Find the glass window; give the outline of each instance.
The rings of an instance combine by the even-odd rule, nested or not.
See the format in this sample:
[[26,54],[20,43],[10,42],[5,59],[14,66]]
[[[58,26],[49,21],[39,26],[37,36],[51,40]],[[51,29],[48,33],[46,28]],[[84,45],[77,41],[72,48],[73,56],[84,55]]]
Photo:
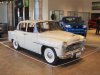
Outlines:
[[63,20],[63,22],[68,23],[77,23],[78,21],[78,23],[82,22],[82,21],[81,17],[65,17],[61,20]]
[[34,25],[30,23],[28,23],[27,32],[33,32],[34,30]]
[[58,24],[57,22],[49,21],[47,22],[41,22],[37,23],[37,26],[38,32],[42,32],[49,31],[57,30],[61,30],[61,29]]
[[26,24],[22,23],[20,23],[19,26],[19,30],[24,31],[26,31]]

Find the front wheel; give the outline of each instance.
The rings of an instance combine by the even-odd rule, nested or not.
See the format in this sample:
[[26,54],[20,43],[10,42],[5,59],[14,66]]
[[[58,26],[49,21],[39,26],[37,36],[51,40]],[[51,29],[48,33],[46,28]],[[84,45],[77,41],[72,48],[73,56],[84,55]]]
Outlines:
[[50,64],[56,64],[57,60],[57,56],[55,50],[51,48],[46,48],[44,52],[44,57],[46,61]]
[[13,40],[13,46],[15,49],[19,49],[19,45],[17,41]]

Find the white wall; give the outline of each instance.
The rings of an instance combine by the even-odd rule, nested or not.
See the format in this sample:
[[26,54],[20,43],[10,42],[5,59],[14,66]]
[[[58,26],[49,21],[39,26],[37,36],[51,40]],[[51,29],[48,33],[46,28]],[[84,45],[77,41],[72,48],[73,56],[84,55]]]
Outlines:
[[[1,12],[0,13],[0,24],[2,21],[2,16]],[[1,2],[0,4],[0,11],[1,11],[3,11],[1,10],[2,6],[1,8]]]
[[48,12],[49,14],[48,9],[48,1],[50,0],[43,0],[43,4],[42,11],[42,19],[44,20],[48,20]]
[[29,16],[30,20],[34,20],[34,0],[29,0]]
[[[42,8],[40,15],[41,17],[40,18],[44,19],[42,20],[47,20],[48,18],[48,0],[42,0],[41,3],[42,1],[42,5],[41,10]],[[30,20],[34,20],[34,0],[29,0],[29,14]],[[42,13],[42,17],[41,15]]]
[[64,10],[64,15],[67,15],[67,11],[72,11],[85,12],[91,12],[91,5],[92,1],[90,0],[49,0],[48,4],[49,2],[49,11],[52,10]]
[[[64,12],[65,17],[67,14],[68,16],[68,11],[72,11],[85,12],[98,13],[100,13],[100,11],[95,11],[97,10],[92,11],[92,1],[100,1],[100,0],[42,0],[42,5],[43,3],[42,8],[42,17],[45,21],[46,20],[48,19],[50,10],[63,10]],[[34,2],[33,4],[34,0],[29,0],[30,2],[29,6],[30,8],[29,7],[30,14],[30,18],[33,19],[34,19]]]
[[7,4],[8,3],[4,2],[1,7],[0,9],[3,11],[1,11],[1,15],[0,18],[1,16],[1,21],[4,23],[8,23],[7,16],[8,18],[7,11]]

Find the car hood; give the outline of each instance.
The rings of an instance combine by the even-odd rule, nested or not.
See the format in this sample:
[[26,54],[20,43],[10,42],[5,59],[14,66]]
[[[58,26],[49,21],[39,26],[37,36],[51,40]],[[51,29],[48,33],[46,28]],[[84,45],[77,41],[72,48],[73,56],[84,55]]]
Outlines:
[[44,38],[48,38],[57,40],[69,43],[69,44],[72,43],[80,41],[84,41],[83,40],[84,37],[80,35],[78,35],[71,33],[58,30],[54,31],[48,31],[40,34],[40,35],[43,39],[44,36]]

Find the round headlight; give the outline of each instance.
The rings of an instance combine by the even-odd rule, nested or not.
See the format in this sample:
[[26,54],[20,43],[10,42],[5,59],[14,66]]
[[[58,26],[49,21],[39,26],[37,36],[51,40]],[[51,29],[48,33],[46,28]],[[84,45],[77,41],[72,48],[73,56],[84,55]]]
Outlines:
[[83,25],[83,28],[87,28],[87,26],[85,25]]
[[68,28],[71,28],[71,25],[67,25],[64,27]]
[[65,51],[67,47],[67,42],[63,42],[62,50],[63,49]]

